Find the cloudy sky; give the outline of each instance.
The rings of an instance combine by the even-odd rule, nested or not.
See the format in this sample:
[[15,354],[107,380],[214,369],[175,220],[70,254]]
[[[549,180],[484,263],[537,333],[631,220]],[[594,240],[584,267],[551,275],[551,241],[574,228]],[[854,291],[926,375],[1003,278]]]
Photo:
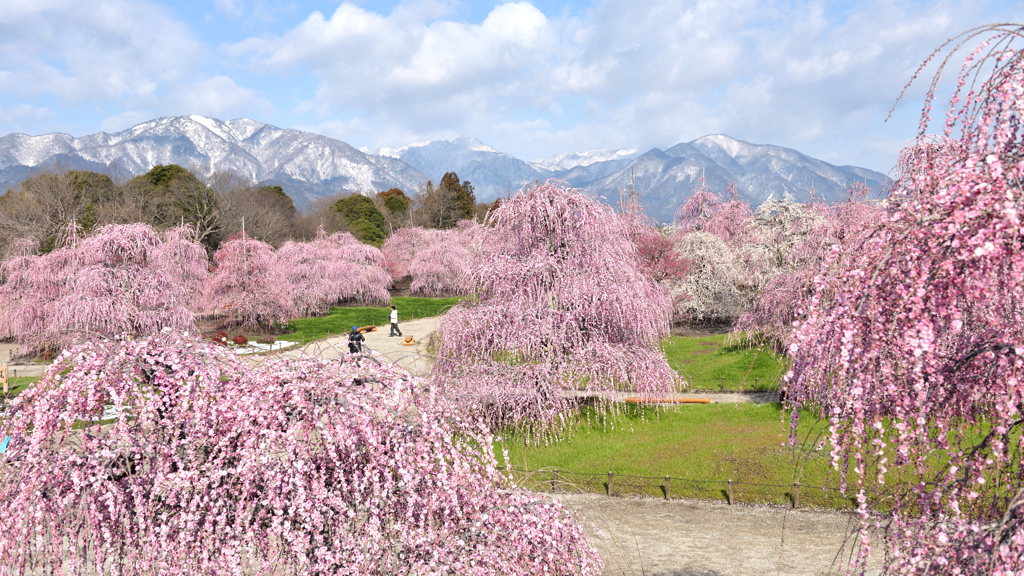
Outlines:
[[76,136],[117,131],[159,116],[199,114],[226,120],[243,117],[329,135],[357,146],[393,146],[465,134],[527,160],[566,151],[602,148],[663,148],[713,132],[752,142],[785,145],[834,163],[860,165],[888,172],[900,147],[915,134],[924,84],[913,88],[887,124],[885,115],[920,62],[942,41],[971,27],[994,22],[1024,22],[1024,2],[976,0],[954,1],[867,0],[850,2],[751,0],[541,0],[513,3],[428,0],[347,2],[270,0],[1,0],[0,5],[0,134],[65,132]]

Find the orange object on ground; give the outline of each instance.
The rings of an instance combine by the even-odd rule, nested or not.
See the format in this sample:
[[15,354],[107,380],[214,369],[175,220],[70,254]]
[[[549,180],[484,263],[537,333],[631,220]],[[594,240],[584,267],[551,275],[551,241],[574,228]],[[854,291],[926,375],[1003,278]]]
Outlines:
[[403,342],[402,343],[403,346],[406,346],[415,345],[416,343],[413,336],[406,336]]
[[363,326],[365,327],[360,327],[358,328],[358,332],[363,333],[370,332],[374,332],[378,330],[377,326]]
[[647,400],[640,398],[631,397],[623,400],[624,403],[648,403],[657,404],[664,403],[687,404],[709,404],[711,403],[710,399],[696,398],[656,398]]

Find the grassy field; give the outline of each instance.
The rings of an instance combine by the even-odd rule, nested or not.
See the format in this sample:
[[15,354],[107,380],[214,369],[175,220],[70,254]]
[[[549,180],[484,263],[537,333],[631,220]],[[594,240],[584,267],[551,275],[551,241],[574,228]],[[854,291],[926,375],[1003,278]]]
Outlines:
[[[320,339],[333,335],[344,334],[350,331],[352,326],[385,325],[389,323],[390,305],[381,307],[333,307],[327,316],[303,318],[292,321],[288,327],[295,332],[278,337],[282,339],[305,342]],[[443,298],[395,297],[392,302],[399,312],[399,323],[418,318],[438,316],[463,299],[458,297]]]
[[[9,389],[8,396],[12,397],[16,396],[26,389],[32,384],[38,381],[39,377],[9,377]],[[2,390],[0,390],[0,398],[3,398]]]
[[721,378],[725,377],[724,390],[754,389],[756,382],[761,390],[776,388],[787,367],[784,361],[767,350],[759,350],[729,341],[729,335],[690,337],[672,336],[663,342],[662,347],[670,365],[692,384],[692,388],[698,390],[706,389],[719,390],[724,385]]
[[[788,440],[789,416],[780,412],[779,404],[737,404],[686,405],[668,409],[647,408],[607,418],[597,416],[588,408],[569,438],[548,444],[530,445],[515,437],[500,444],[508,453],[512,466],[533,470],[554,467],[591,476],[560,474],[560,481],[567,481],[580,490],[603,493],[606,489],[607,472],[614,472],[613,493],[663,497],[664,476],[672,476],[671,495],[719,500],[725,498],[728,480],[734,480],[734,497],[737,502],[782,504],[791,503],[794,481],[799,480],[803,487],[800,494],[801,505],[848,509],[853,504],[833,491],[826,493],[819,487],[837,484],[838,474],[829,472],[828,447],[818,448],[814,440],[825,427],[809,414],[803,414],[799,431],[802,447],[794,448],[783,444]],[[529,488],[531,482],[542,487],[552,479],[551,473],[518,475]],[[645,476],[653,479],[626,478],[627,476]]]

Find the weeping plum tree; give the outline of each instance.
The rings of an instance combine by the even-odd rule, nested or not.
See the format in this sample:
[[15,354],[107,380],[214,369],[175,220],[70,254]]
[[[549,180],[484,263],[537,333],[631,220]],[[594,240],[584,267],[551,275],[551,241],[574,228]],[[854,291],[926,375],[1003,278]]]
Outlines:
[[412,278],[410,289],[412,293],[427,296],[467,295],[473,290],[469,273],[478,254],[480,237],[483,233],[483,228],[471,220],[462,220],[456,227],[449,230],[433,231],[434,243],[418,251],[415,257],[409,265],[409,272]]
[[668,333],[670,308],[667,293],[639,268],[633,245],[621,220],[607,207],[555,180],[523,190],[493,212],[483,234],[480,259],[473,269],[474,297],[455,306],[441,321],[438,328],[439,346],[433,376],[448,394],[487,417],[494,430],[509,426],[546,433],[557,432],[579,395],[592,395],[607,403],[618,390],[648,397],[672,393],[676,377],[659,350],[658,341]]
[[278,272],[285,280],[297,314],[302,316],[326,314],[330,306],[347,301],[387,303],[390,298],[388,290],[392,280],[385,270],[383,256],[377,248],[360,242],[349,233],[338,233],[328,236],[321,227],[312,242],[287,242],[277,251],[275,265]]
[[206,287],[204,299],[208,312],[225,316],[229,324],[254,328],[267,326],[294,318],[294,307],[288,292],[287,280],[276,266],[274,249],[269,244],[247,237],[243,232],[240,236],[222,243],[214,255],[216,268]]
[[701,176],[699,187],[683,203],[676,212],[675,223],[680,229],[691,231],[701,231],[718,209],[722,199],[707,186],[705,180]]
[[155,247],[152,257],[155,265],[163,270],[182,291],[187,306],[196,313],[201,310],[203,293],[209,277],[209,261],[205,247],[198,242],[195,228],[189,224],[181,225],[164,231],[162,243]]
[[418,226],[406,226],[395,231],[384,243],[381,249],[386,261],[386,268],[393,281],[397,281],[411,275],[410,266],[416,255],[420,250],[424,249],[432,244],[437,231],[423,228]]
[[88,338],[92,335],[110,338],[123,334],[146,335],[168,328],[179,331],[195,332],[194,316],[185,306],[187,292],[160,265],[157,258],[161,240],[155,230],[147,224],[103,225],[94,234],[77,242],[78,268],[54,315],[56,326],[53,331],[59,345],[65,346]]
[[816,218],[815,225],[809,228],[785,254],[782,268],[775,270],[758,293],[752,307],[741,316],[735,327],[736,332],[767,339],[780,351],[784,350],[793,331],[793,323],[804,319],[815,291],[814,278],[829,266],[841,266],[862,254],[865,242],[875,231],[877,223],[882,216],[879,205],[865,202],[867,190],[862,184],[853,184],[850,189],[850,200],[831,207],[823,204],[815,204]]
[[350,300],[383,304],[391,301],[388,289],[392,282],[386,270],[386,261],[380,249],[357,240],[351,233],[339,232],[328,236],[322,230],[318,230],[317,237],[313,242],[324,255],[329,264],[327,270],[327,280],[334,288],[337,302]]
[[[599,575],[600,561],[571,512],[555,502],[513,488],[500,472],[481,422],[452,417],[448,401],[408,374],[367,358],[281,359],[254,366],[215,346],[169,333],[135,341],[90,343],[61,354],[39,383],[15,398],[0,425],[0,434],[14,437],[0,461],[0,565],[4,574],[208,574],[212,575],[353,574]],[[112,424],[88,426],[100,418],[106,404],[114,409]]]
[[27,350],[64,347],[90,339],[151,334],[165,328],[186,331],[195,331],[193,315],[185,306],[188,296],[186,290],[166,268],[174,264],[163,260],[171,255],[160,253],[161,239],[153,228],[144,224],[103,226],[87,238],[79,238],[77,228],[71,223],[66,231],[60,247],[44,255],[32,254],[29,240],[16,244],[22,252],[11,257],[1,265],[0,306],[7,312],[7,331]]
[[[973,42],[983,40],[963,64],[939,144],[925,136],[938,75],[928,91],[918,143],[902,155],[887,214],[880,218],[879,231],[866,241],[860,258],[819,277],[808,317],[793,337],[788,392],[796,408],[810,407],[829,420],[833,463],[839,470],[845,489],[851,469],[861,513],[868,518],[865,477],[875,465],[879,481],[905,472],[929,481],[912,484],[894,500],[886,545],[889,571],[902,574],[1018,574],[1024,571],[1024,467],[1022,461],[1024,414],[1024,211],[1024,123],[1024,51],[1024,28],[997,25],[973,30],[941,47],[929,60]],[[871,536],[866,519],[858,561],[863,571]]]

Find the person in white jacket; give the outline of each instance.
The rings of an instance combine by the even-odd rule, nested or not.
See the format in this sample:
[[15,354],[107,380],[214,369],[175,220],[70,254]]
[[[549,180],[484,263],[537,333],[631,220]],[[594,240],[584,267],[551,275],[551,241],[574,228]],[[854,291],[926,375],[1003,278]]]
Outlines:
[[398,315],[396,307],[393,304],[391,307],[390,319],[391,325],[389,337],[399,336],[399,337],[403,335],[401,331],[398,326]]

